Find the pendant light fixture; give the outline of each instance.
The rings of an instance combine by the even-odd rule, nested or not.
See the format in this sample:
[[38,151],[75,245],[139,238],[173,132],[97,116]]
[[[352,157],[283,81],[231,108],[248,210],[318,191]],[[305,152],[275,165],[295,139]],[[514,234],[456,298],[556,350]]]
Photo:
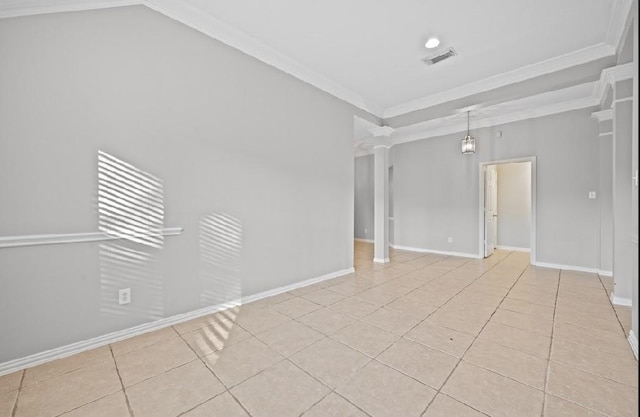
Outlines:
[[475,141],[474,137],[470,135],[469,126],[470,122],[469,119],[470,115],[470,111],[468,111],[467,130],[467,135],[462,139],[461,144],[461,148],[462,154],[474,154],[475,152]]

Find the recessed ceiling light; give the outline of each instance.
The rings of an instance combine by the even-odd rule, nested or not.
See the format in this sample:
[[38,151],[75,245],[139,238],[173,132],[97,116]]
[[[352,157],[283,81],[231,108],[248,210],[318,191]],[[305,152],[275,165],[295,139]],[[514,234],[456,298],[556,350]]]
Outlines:
[[433,38],[429,38],[425,44],[425,47],[429,49],[431,49],[437,47],[440,43],[439,39],[432,37]]

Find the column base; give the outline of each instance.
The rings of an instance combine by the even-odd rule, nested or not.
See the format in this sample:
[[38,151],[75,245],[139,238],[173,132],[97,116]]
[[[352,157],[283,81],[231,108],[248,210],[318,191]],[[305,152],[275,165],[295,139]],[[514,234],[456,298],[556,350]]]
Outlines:
[[390,261],[390,259],[388,258],[373,258],[373,262],[378,263],[389,263]]

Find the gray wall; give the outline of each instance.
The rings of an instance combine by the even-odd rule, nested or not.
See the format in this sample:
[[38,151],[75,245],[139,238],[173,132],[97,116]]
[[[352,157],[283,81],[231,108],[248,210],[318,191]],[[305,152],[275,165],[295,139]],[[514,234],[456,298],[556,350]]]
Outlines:
[[[242,295],[249,295],[351,267],[353,263],[354,173],[352,138],[354,113],[371,118],[334,97],[142,6],[88,12],[55,14],[0,20],[0,236],[97,231],[98,225],[97,200],[98,151],[104,151],[161,180],[165,227],[185,227],[183,235],[167,237],[162,245],[151,246],[127,242],[92,243],[0,249],[0,335],[0,362],[196,309]],[[117,288],[132,287],[132,304],[117,306]]]
[[[612,179],[613,171],[613,135],[610,127],[605,126],[603,130],[608,130],[608,134],[601,134],[599,141],[599,193],[598,198],[600,202],[600,269],[603,271],[612,271],[613,267],[613,201],[612,203],[613,185]],[[601,122],[601,133],[603,125],[611,124]]]
[[[479,190],[478,168],[480,162],[505,160],[513,158],[537,156],[537,261],[598,269],[599,255],[599,208],[597,200],[588,200],[588,192],[598,188],[598,124],[590,115],[594,109],[584,109],[482,129],[471,129],[476,138],[477,152],[472,156],[460,154],[460,141],[462,133],[427,139],[395,146],[394,177],[395,241],[397,245],[426,249],[478,254]],[[494,137],[498,129],[504,133],[501,138]],[[453,243],[447,243],[447,237],[453,237]]]
[[367,155],[355,158],[355,205],[354,234],[355,238],[373,240],[374,238],[374,155]]
[[497,202],[497,245],[502,246],[526,249],[530,248],[531,208],[531,163],[526,161],[521,163],[497,164],[498,179]]

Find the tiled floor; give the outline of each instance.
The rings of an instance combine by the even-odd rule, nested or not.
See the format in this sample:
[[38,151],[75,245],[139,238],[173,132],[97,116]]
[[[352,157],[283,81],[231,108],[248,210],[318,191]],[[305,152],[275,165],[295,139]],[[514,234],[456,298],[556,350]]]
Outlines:
[[371,245],[357,243],[356,248],[356,274],[335,279],[73,356],[0,378],[0,416],[85,416],[286,417],[290,416],[459,417],[595,416],[623,417],[638,416],[638,366],[627,343],[621,323],[628,312],[619,309],[618,316],[609,301],[603,281],[596,275],[529,267],[528,254],[499,251],[485,261],[394,251],[390,265],[373,265]]

